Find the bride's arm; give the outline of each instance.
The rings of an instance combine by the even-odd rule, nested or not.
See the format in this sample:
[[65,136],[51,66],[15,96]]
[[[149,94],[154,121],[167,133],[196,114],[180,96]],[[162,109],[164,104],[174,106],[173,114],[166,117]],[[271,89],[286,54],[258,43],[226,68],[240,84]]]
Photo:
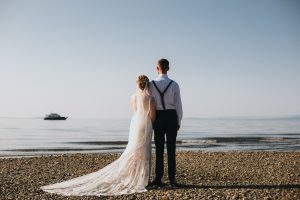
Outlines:
[[154,98],[152,97],[150,101],[150,113],[149,113],[152,123],[155,121],[156,115],[156,106]]

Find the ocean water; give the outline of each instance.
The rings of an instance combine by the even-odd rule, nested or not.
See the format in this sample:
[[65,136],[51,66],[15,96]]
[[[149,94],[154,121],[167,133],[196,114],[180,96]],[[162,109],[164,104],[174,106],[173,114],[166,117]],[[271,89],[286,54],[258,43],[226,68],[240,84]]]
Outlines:
[[[64,121],[50,121],[39,118],[0,118],[0,157],[45,155],[52,154],[70,153],[117,152],[122,152],[126,146],[127,142],[130,119],[68,119]],[[272,119],[213,119],[187,118],[182,121],[182,126],[177,138],[177,150],[225,151],[300,151],[300,118]]]

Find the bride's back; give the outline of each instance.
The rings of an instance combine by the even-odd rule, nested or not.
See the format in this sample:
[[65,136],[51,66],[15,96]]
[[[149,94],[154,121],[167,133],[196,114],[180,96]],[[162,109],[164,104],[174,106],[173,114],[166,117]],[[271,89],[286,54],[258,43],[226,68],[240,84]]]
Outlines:
[[151,96],[148,94],[142,92],[138,92],[134,95],[136,106],[136,112],[142,114],[140,113],[145,114],[149,114],[150,108]]

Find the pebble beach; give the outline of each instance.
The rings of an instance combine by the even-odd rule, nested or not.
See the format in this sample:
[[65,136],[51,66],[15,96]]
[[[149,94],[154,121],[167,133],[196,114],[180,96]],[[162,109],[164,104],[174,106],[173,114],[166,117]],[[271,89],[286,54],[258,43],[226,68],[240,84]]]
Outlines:
[[[166,173],[163,181],[165,186],[160,189],[149,189],[148,192],[128,195],[103,197],[87,196],[82,197],[70,196],[64,196],[47,193],[39,189],[42,186],[66,180],[99,170],[119,157],[121,155],[116,153],[78,154],[69,154],[53,156],[9,158],[0,158],[0,199],[62,199],[70,199],[74,200],[85,199],[189,199],[261,199],[265,200],[270,199],[277,199],[296,200],[300,199],[300,152],[240,152],[236,151],[228,152],[201,152],[183,151],[177,153],[177,174],[176,179],[178,184],[178,188],[171,188],[167,186],[168,181]],[[155,154],[153,156],[152,167],[155,163]]]

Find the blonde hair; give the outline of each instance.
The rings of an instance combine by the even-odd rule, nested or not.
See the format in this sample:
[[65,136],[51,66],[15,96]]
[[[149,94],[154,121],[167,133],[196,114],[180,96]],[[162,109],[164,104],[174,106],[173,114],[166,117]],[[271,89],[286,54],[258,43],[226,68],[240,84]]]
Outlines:
[[147,76],[145,75],[140,75],[139,77],[138,75],[137,83],[140,89],[143,90],[147,87],[149,86],[149,80]]

